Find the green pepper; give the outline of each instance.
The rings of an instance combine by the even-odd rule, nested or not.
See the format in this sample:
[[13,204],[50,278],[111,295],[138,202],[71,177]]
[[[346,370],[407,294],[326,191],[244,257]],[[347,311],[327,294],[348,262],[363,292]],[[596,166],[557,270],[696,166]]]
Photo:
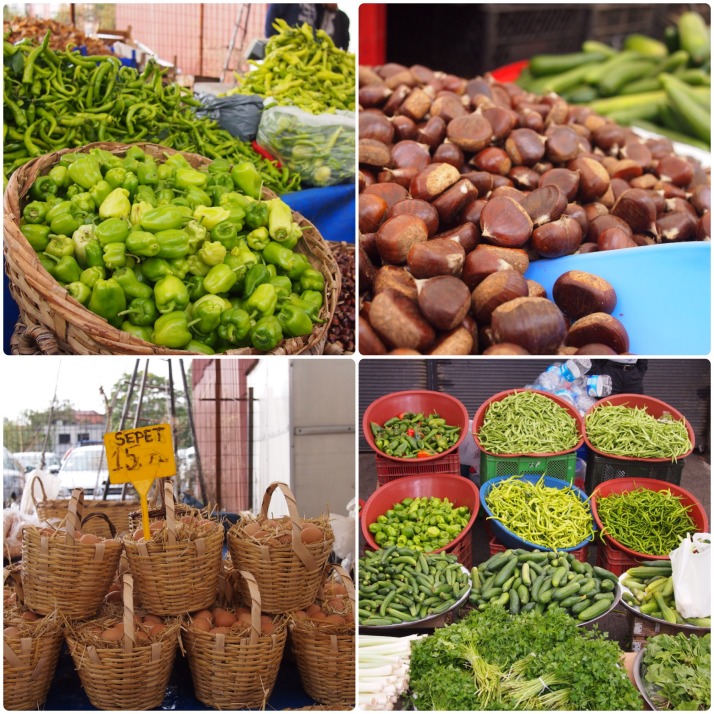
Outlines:
[[102,180],[89,189],[89,193],[92,198],[94,204],[97,210],[113,190],[110,184],[103,180]]
[[171,274],[183,280],[189,271],[190,265],[186,258],[167,259]]
[[181,229],[186,222],[184,212],[177,206],[168,204],[158,206],[142,215],[140,225],[143,229],[155,233],[166,230]]
[[58,235],[71,236],[73,232],[79,228],[80,224],[68,211],[55,216],[50,223],[51,232]]
[[95,284],[92,290],[92,294],[87,307],[96,314],[104,318],[114,326],[118,326],[121,322],[120,314],[126,307],[126,298],[123,290],[117,281],[109,277],[107,280],[98,280]]
[[207,344],[203,341],[192,339],[184,348],[189,352],[194,352],[206,355],[212,355],[216,352]]
[[132,268],[124,266],[114,272],[112,276],[121,286],[127,296],[131,298],[150,298],[153,293],[152,287],[140,281]]
[[136,173],[138,169],[139,164],[138,160],[132,157],[125,157],[122,161],[122,167],[128,172]]
[[208,175],[191,168],[179,168],[175,173],[175,187],[180,190],[187,189],[194,187],[201,189],[206,186],[208,179]]
[[74,281],[67,284],[65,288],[72,297],[83,305],[87,304],[91,296],[92,291],[90,287],[81,281]]
[[146,231],[131,231],[126,238],[126,243],[127,251],[131,254],[143,257],[152,257],[157,256],[161,249],[160,242],[155,235]]
[[194,186],[186,189],[183,198],[186,204],[194,210],[201,205],[208,207],[212,206],[212,199],[203,189]]
[[130,334],[137,338],[147,342],[152,342],[153,330],[152,326],[142,326],[136,325],[129,321],[123,321],[120,326],[121,330]]
[[235,270],[225,263],[220,264],[212,267],[204,278],[203,288],[209,293],[214,294],[227,292],[234,286],[238,279],[238,277]]
[[218,241],[205,241],[196,255],[208,266],[214,266],[222,263],[227,253],[226,247]]
[[304,310],[309,315],[313,322],[322,322],[318,317],[321,305],[317,305],[314,301],[305,300],[292,293],[282,304],[289,304]]
[[88,192],[84,192],[76,195],[71,198],[71,206],[70,211],[73,215],[93,213],[95,209],[94,203],[90,193]]
[[175,173],[175,169],[167,164],[163,163],[158,165],[157,171],[159,182],[166,182],[170,180],[172,181]]
[[245,211],[253,204],[257,203],[256,200],[248,196],[235,192],[229,192],[229,193],[222,195],[219,202],[220,206],[230,209],[233,208],[239,208]]
[[218,205],[220,198],[223,194],[230,192],[230,189],[224,186],[217,184],[213,185],[210,185],[205,188],[207,192],[211,198],[214,206]]
[[210,231],[211,239],[220,243],[229,251],[236,247],[238,242],[236,226],[228,221],[223,221],[214,226]]
[[235,165],[232,169],[230,175],[235,188],[242,193],[256,199],[260,199],[261,195],[262,181],[260,174],[252,162],[245,161]]
[[103,248],[103,258],[105,266],[111,270],[116,270],[127,265],[126,247],[126,243],[115,242],[117,243],[108,243]]
[[124,188],[112,189],[112,192],[107,196],[99,207],[99,215],[101,219],[129,217],[131,209],[131,203],[129,199],[130,192]]
[[47,176],[40,176],[35,180],[30,188],[30,194],[35,200],[46,201],[49,196],[57,194],[59,187],[51,177]]
[[249,315],[245,310],[236,307],[221,312],[219,325],[217,331],[220,338],[231,344],[236,344],[246,338],[250,333],[253,324]]
[[[162,188],[155,192],[157,204],[157,206],[166,205],[170,204],[173,199],[175,198],[175,194],[173,190],[169,188]],[[160,170],[163,165],[159,166],[159,171]]]
[[292,291],[292,284],[290,280],[287,276],[274,276],[268,281],[275,289],[279,299],[285,297],[289,297]]
[[239,240],[237,245],[231,251],[232,256],[238,259],[240,265],[246,266],[246,273],[249,267],[259,262],[258,256],[249,249],[245,241]]
[[88,155],[82,155],[68,167],[69,176],[73,182],[81,186],[87,191],[103,180],[99,162],[94,156]]
[[26,222],[32,224],[41,224],[45,219],[48,209],[47,203],[43,201],[32,201],[25,206],[23,210],[23,217]]
[[93,267],[95,266],[104,267],[104,255],[102,246],[96,238],[93,238],[85,244],[85,262],[88,267]]
[[196,321],[193,328],[195,332],[206,335],[214,331],[219,325],[221,318],[221,314],[226,310],[225,301],[216,295],[211,294],[207,294],[195,302],[193,306],[192,316]]
[[229,215],[226,221],[234,225],[237,231],[241,231],[243,228],[245,216],[245,212],[242,208],[236,207],[228,207]]
[[155,322],[152,336],[152,340],[155,344],[177,349],[183,348],[191,341],[193,336],[189,329],[188,316],[185,311],[181,310],[162,314]]
[[142,202],[148,204],[153,208],[157,207],[157,200],[155,192],[152,186],[148,185],[140,185],[135,195],[134,200],[136,202]]
[[259,319],[251,329],[250,335],[253,346],[260,351],[267,352],[274,349],[283,339],[282,329],[278,318],[274,316],[266,316]]
[[82,187],[77,184],[72,184],[66,189],[64,197],[66,199],[70,199],[77,195],[78,195],[86,191]]
[[126,217],[116,217],[112,218],[108,218],[97,225],[95,229],[95,236],[103,247],[111,243],[125,243],[130,232],[131,226],[129,221]]
[[283,333],[293,337],[304,336],[310,334],[313,328],[313,323],[306,311],[292,304],[286,303],[281,308],[277,316],[281,326]]
[[295,257],[301,254],[296,254],[275,241],[271,241],[262,251],[262,255],[266,262],[275,265],[287,273],[294,269],[296,260]]
[[325,284],[324,276],[319,271],[309,268],[302,272],[299,279],[300,281],[300,286],[303,291],[307,290],[321,292],[324,290]]
[[160,314],[153,299],[149,298],[135,298],[130,301],[126,310],[122,311],[121,315],[129,315],[128,319],[131,324],[138,326],[152,326]]
[[43,253],[38,253],[37,257],[39,261],[46,271],[51,275],[57,262],[47,256]]
[[90,150],[89,155],[93,157],[98,161],[100,168],[103,168],[107,170],[122,166],[122,159],[109,151],[94,147]]
[[216,158],[208,165],[208,169],[209,175],[218,173],[219,174],[229,172],[231,168],[231,164],[227,159],[223,158]]
[[260,284],[269,283],[270,273],[264,264],[256,264],[251,266],[246,275],[245,281],[244,294],[246,298],[250,296]]
[[43,252],[47,247],[50,241],[49,235],[50,233],[50,226],[39,224],[24,224],[20,226],[20,230],[35,252]]
[[67,188],[71,182],[67,167],[59,165],[55,165],[49,172],[48,175],[55,183],[60,188]]
[[160,258],[169,259],[182,258],[188,255],[190,251],[188,239],[188,235],[185,230],[177,229],[167,229],[156,233],[155,237],[159,244],[159,251],[156,255]]
[[198,205],[194,211],[193,218],[201,223],[206,229],[211,230],[217,225],[225,220],[229,217],[230,213],[228,209],[217,206],[208,206]]
[[128,171],[122,184],[122,189],[126,191],[129,197],[133,198],[138,188],[139,184],[138,178],[136,174],[130,171]]
[[189,302],[189,296],[187,288],[179,278],[173,275],[169,275],[157,281],[154,287],[154,299],[158,311],[162,314],[185,309]]
[[178,153],[171,154],[166,160],[163,164],[170,166],[174,170],[182,168],[192,168],[189,163],[183,155],[177,152]]
[[66,235],[54,235],[49,241],[49,242],[43,251],[53,257],[60,258],[67,256],[74,256],[74,241]]
[[184,281],[189,294],[190,302],[195,303],[200,298],[208,294],[203,285],[204,280],[204,276],[193,273],[191,277]]
[[108,170],[104,176],[104,180],[114,189],[121,187],[127,175],[127,170],[121,166]]
[[167,260],[156,257],[150,257],[140,263],[139,268],[141,273],[147,281],[154,283],[162,278],[172,274],[171,267]]
[[257,286],[250,296],[244,302],[245,309],[250,313],[257,312],[261,317],[270,316],[273,314],[277,305],[277,294],[274,287],[268,283],[264,283]]
[[51,273],[56,280],[61,283],[67,283],[79,281],[81,270],[75,258],[71,255],[65,255],[58,257],[46,251],[44,255],[56,261]]
[[269,226],[269,214],[270,214],[268,202],[256,201],[246,209],[245,224],[252,230],[262,227]]
[[136,174],[137,174],[138,182],[140,187],[143,185],[153,186],[158,184],[159,179],[156,162],[152,159],[147,158],[145,162],[139,164]]
[[313,305],[316,311],[315,314],[317,314],[321,308],[324,302],[323,293],[320,291],[306,290],[301,293],[300,298],[303,301]]
[[102,266],[91,266],[83,270],[80,276],[80,281],[92,289],[98,280],[106,278],[106,269]]
[[290,235],[292,231],[292,212],[289,206],[280,199],[277,198],[267,201],[269,209],[269,215],[268,228],[271,239],[281,242],[287,239]]
[[130,159],[136,160],[137,162],[146,160],[146,154],[140,146],[132,145],[126,150],[125,158]]
[[201,259],[200,255],[196,254],[197,255],[189,255],[186,259],[188,263],[188,272],[194,276],[205,277],[208,273],[211,267]]
[[257,251],[262,251],[270,243],[270,239],[268,231],[266,227],[260,227],[250,232],[246,237],[246,242],[251,249]]
[[192,253],[196,252],[207,238],[208,232],[205,226],[195,220],[190,220],[184,229],[187,232],[190,251]]

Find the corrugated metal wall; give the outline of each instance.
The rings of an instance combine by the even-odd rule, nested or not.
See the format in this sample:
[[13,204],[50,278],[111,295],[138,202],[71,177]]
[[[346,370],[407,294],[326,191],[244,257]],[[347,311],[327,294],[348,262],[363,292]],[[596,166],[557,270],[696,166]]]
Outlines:
[[[485,399],[500,391],[524,386],[534,380],[553,361],[541,359],[517,359],[391,360],[361,359],[359,373],[360,452],[369,450],[361,431],[361,420],[365,410],[378,397],[392,392],[413,389],[433,389],[451,394],[463,402],[472,417]],[[651,360],[645,378],[645,390],[648,395],[666,402],[685,415],[694,429],[698,451],[708,451],[710,443],[710,407],[711,368],[708,360],[683,359]]]

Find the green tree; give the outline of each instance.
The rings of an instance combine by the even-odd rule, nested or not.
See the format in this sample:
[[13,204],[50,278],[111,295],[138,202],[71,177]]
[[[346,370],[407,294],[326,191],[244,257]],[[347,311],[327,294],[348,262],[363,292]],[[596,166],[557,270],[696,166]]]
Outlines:
[[42,450],[48,430],[52,432],[58,422],[69,423],[74,421],[75,406],[68,400],[63,400],[55,405],[53,410],[24,410],[16,420],[3,419],[3,445],[12,452],[29,451],[37,451]]

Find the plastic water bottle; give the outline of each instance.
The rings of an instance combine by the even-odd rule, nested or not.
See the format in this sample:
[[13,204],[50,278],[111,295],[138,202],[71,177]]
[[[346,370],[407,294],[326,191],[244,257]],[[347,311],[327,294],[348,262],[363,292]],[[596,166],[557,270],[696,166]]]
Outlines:
[[601,398],[610,395],[612,391],[612,378],[608,375],[591,375],[587,377],[586,384],[588,396]]
[[592,406],[596,403],[597,399],[586,394],[584,394],[576,398],[575,402],[575,406],[582,415]]
[[559,397],[573,406],[575,406],[575,400],[571,392],[567,389],[559,389],[554,392],[555,396]]
[[591,366],[591,360],[587,358],[580,358],[578,359],[570,359],[560,366],[560,373],[563,379],[569,382],[574,382],[587,373]]
[[553,392],[560,387],[562,380],[559,365],[555,364],[548,367],[545,372],[541,373],[534,383],[536,387],[549,392]]

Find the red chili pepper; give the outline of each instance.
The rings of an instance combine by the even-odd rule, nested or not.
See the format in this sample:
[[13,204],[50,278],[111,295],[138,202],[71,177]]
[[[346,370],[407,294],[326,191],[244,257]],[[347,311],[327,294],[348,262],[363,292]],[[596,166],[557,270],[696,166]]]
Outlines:
[[401,413],[398,416],[399,419],[404,419],[407,413],[406,411]]
[[417,453],[417,458],[425,458],[430,456],[433,455],[425,451],[422,450]]
[[410,428],[407,430],[407,434],[410,436],[414,437],[415,433],[414,429]]

